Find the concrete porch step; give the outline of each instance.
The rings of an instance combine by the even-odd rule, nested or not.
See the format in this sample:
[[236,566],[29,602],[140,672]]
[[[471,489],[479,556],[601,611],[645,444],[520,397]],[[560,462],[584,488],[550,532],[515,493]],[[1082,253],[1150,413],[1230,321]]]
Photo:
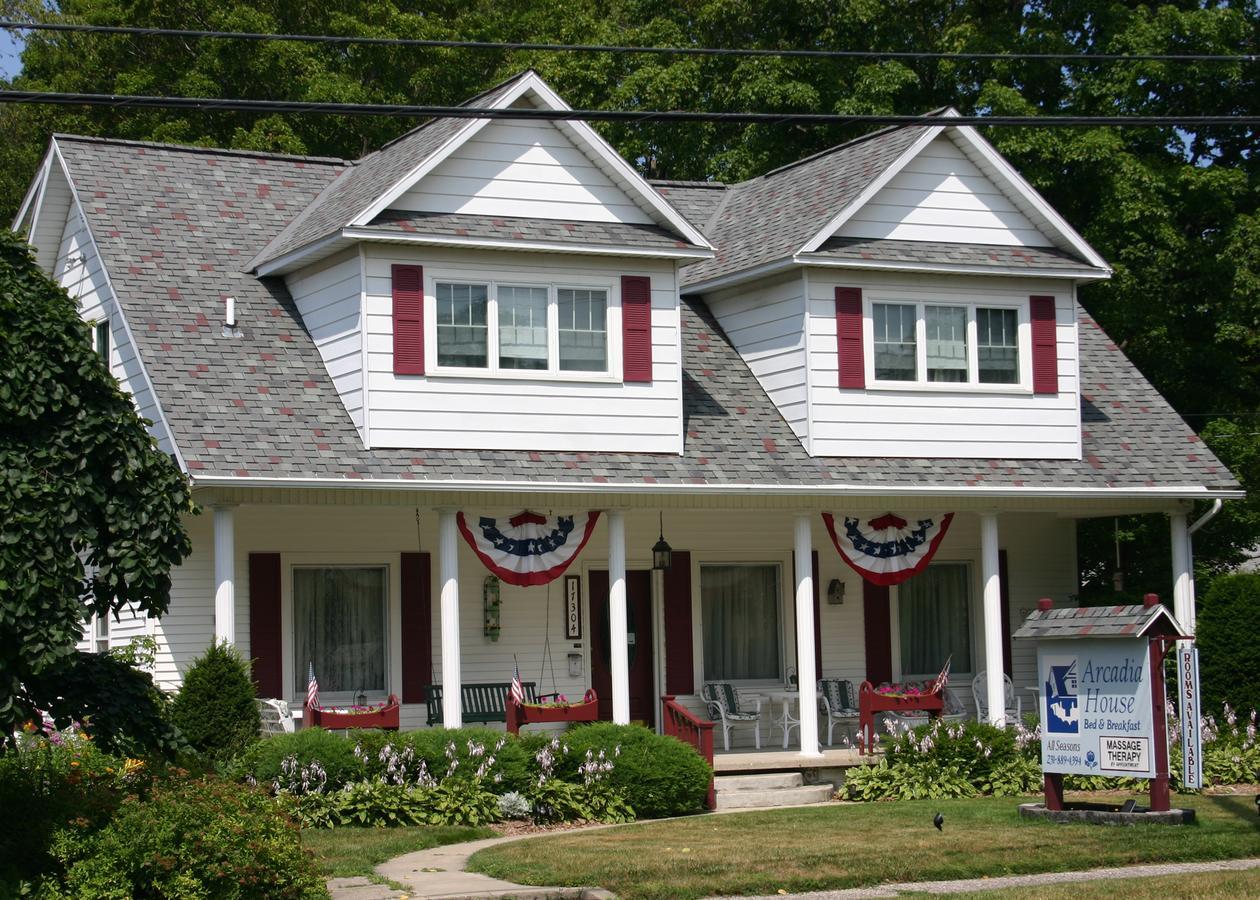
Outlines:
[[734,775],[720,775],[715,777],[714,782],[715,789],[718,793],[738,791],[760,791],[799,787],[804,784],[801,772],[773,772],[769,773]]
[[834,792],[834,788],[829,782],[817,785],[804,785],[763,790],[751,789],[716,792],[716,810],[769,808],[827,802]]

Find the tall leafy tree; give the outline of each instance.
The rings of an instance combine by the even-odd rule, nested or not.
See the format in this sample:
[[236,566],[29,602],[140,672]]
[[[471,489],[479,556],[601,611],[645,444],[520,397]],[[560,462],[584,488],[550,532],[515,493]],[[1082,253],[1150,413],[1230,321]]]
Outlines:
[[75,648],[90,614],[115,615],[126,606],[159,616],[166,611],[170,597],[170,570],[191,552],[181,517],[194,511],[189,483],[169,456],[159,450],[132,402],[107,371],[92,345],[89,331],[68,294],[43,274],[19,235],[0,230],[0,735],[8,735],[43,709],[64,725],[70,718],[103,715],[112,740],[114,724],[131,713],[117,708],[119,700],[152,697],[127,671],[81,659]]

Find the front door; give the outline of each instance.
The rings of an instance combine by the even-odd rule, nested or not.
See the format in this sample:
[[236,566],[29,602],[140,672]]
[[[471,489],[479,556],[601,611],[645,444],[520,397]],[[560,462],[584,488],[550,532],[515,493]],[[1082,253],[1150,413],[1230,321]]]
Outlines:
[[[627,571],[626,575],[630,719],[655,728],[655,710],[650,571]],[[598,696],[598,712],[601,720],[612,720],[612,693],[608,604],[609,578],[607,570],[590,571],[590,612],[592,643],[591,682]]]

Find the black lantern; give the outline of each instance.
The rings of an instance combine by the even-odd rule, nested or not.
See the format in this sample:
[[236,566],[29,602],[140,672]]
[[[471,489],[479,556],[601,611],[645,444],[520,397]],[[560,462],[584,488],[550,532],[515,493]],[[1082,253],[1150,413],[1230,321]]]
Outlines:
[[663,536],[663,513],[661,513],[660,532],[660,537],[652,549],[653,565],[653,570],[668,570],[672,562],[672,549]]

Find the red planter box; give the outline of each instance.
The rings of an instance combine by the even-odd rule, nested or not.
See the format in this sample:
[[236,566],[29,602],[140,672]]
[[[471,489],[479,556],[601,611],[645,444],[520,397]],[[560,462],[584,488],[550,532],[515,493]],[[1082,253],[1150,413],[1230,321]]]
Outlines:
[[560,706],[546,706],[534,704],[517,705],[509,700],[506,705],[506,727],[508,732],[517,734],[522,725],[536,723],[565,722],[585,722],[597,720],[597,697],[594,689],[589,689],[581,702]]
[[870,681],[863,681],[859,689],[859,708],[860,718],[859,739],[864,753],[871,755],[874,751],[874,716],[876,712],[894,711],[898,712],[919,711],[926,712],[932,717],[938,717],[943,713],[944,701],[942,690],[927,692],[916,695],[891,695],[878,693]]
[[311,725],[327,729],[372,729],[399,730],[399,699],[391,693],[384,706],[375,712],[353,714],[308,707]]

